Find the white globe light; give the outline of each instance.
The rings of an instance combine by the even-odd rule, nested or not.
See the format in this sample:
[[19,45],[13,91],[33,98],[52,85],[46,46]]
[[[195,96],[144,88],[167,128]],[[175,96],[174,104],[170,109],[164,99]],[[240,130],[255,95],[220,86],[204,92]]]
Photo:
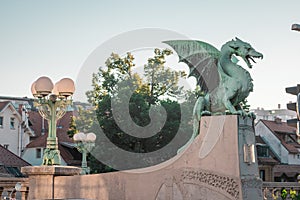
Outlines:
[[82,133],[84,132],[80,132],[76,134],[73,136],[74,141],[85,141],[86,139],[86,134]]
[[88,133],[86,137],[87,142],[88,141],[92,141],[93,143],[96,139],[96,135],[93,133]]
[[36,82],[33,82],[31,86],[31,92],[33,96],[37,96],[37,93],[35,88]]
[[46,96],[51,93],[54,86],[53,85],[52,80],[51,82],[50,78],[44,76],[42,77],[41,77],[36,80],[34,88],[37,94],[39,94],[43,96]]
[[59,94],[57,83],[58,84],[57,82],[54,86],[53,91],[52,89],[52,94],[55,94],[57,97]]
[[56,85],[57,85],[57,90],[58,88],[59,95],[68,97],[69,96],[73,94],[75,90],[75,85],[72,79],[68,78],[64,78],[60,80]]

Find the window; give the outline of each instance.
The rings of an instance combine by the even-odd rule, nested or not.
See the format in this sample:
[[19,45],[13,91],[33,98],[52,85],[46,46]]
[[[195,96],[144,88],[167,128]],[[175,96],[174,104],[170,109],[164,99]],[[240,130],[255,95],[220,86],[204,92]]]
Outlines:
[[264,182],[265,180],[265,170],[260,170],[260,177]]
[[38,148],[36,150],[36,158],[41,158],[41,150],[42,149]]
[[289,143],[294,142],[292,138],[287,134],[285,136],[284,134],[284,139],[286,143]]
[[263,146],[257,145],[257,153],[258,157],[269,157],[269,151],[267,146]]
[[8,149],[9,145],[10,144],[5,144],[2,146],[6,149]]
[[23,177],[23,175],[17,167],[13,167],[9,166],[11,167],[5,167],[9,173],[15,176],[16,177]]
[[3,118],[4,117],[0,116],[0,128],[4,127],[3,126]]
[[10,118],[10,129],[15,129],[15,118]]

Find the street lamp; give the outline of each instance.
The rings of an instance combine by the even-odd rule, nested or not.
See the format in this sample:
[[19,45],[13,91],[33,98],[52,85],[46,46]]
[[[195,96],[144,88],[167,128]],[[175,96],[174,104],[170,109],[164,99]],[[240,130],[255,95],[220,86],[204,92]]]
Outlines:
[[62,79],[54,85],[51,80],[47,77],[44,76],[39,78],[32,84],[31,89],[32,94],[36,98],[35,102],[35,106],[37,106],[40,114],[44,118],[48,121],[49,129],[48,133],[46,149],[44,150],[43,161],[42,165],[61,165],[61,158],[60,153],[58,149],[58,142],[56,134],[56,130],[57,120],[61,118],[66,112],[67,106],[72,104],[72,100],[71,98],[75,90],[74,81],[68,78],[64,78]]
[[292,24],[291,30],[300,31],[300,25],[298,24]]
[[90,173],[90,169],[87,165],[87,161],[86,156],[87,158],[87,153],[91,151],[94,147],[95,145],[96,135],[93,133],[88,133],[86,134],[82,132],[79,132],[73,136],[74,142],[75,140],[76,147],[81,154],[82,152],[82,163],[81,167],[82,169],[81,174],[88,174]]

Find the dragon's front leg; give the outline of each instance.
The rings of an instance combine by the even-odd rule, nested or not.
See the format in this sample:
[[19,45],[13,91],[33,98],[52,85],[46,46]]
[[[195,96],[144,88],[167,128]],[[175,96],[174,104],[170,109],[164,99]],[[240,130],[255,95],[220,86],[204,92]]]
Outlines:
[[242,116],[246,116],[252,118],[252,119],[256,119],[256,115],[252,112],[248,112],[244,110],[241,104],[238,104],[236,107],[237,111],[243,112]]
[[236,107],[234,107],[232,103],[229,99],[225,99],[224,101],[224,105],[229,112],[231,114],[235,114],[243,116],[247,116],[245,115],[248,114],[241,109],[236,109]]
[[244,117],[248,116],[249,117],[255,119],[256,117],[254,113],[252,112],[249,113],[244,110],[243,109],[239,103],[235,108],[232,104],[230,100],[226,100],[225,102],[225,106],[228,110],[230,114],[236,114],[241,116]]

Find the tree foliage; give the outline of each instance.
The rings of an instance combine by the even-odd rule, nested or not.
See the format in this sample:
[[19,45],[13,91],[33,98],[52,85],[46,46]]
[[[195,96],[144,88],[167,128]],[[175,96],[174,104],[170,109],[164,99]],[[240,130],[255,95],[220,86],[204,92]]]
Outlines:
[[76,124],[76,120],[75,116],[71,116],[71,120],[69,125],[69,129],[68,129],[67,133],[70,138],[73,138],[74,134],[78,133],[77,127]]
[[[170,143],[180,128],[184,127],[189,129],[192,134],[192,129],[188,124],[191,119],[189,118],[182,119],[181,112],[181,106],[174,98],[182,94],[182,89],[178,84],[180,78],[186,77],[185,71],[175,71],[166,66],[166,57],[173,53],[167,49],[154,49],[154,56],[148,59],[147,64],[144,65],[144,76],[134,73],[133,67],[135,66],[133,54],[129,53],[122,57],[117,54],[112,53],[105,63],[106,67],[100,67],[97,73],[93,74],[92,83],[93,89],[86,93],[89,100],[95,107],[95,115],[100,127],[104,132],[107,138],[118,147],[124,150],[137,153],[143,153],[155,151]],[[145,138],[137,137],[130,135],[125,130],[134,128],[126,121],[128,117],[123,117],[123,110],[120,115],[116,112],[123,109],[128,106],[130,118],[137,126],[144,127],[151,123],[151,112],[156,113],[155,117],[166,115],[166,123],[162,125],[160,131],[153,135]],[[173,149],[164,155],[164,160],[176,155],[177,149]],[[91,126],[88,119],[82,119],[77,122],[86,122],[89,130]],[[187,137],[181,141],[183,145],[189,138],[187,133]],[[93,123],[97,120],[90,116]],[[79,127],[84,127],[85,125],[76,124]],[[164,108],[165,112],[161,110],[159,106]],[[122,128],[119,124],[124,121]],[[187,126],[182,126],[183,121]],[[173,96],[173,101],[169,98]],[[86,117],[89,114],[85,113]],[[111,159],[114,159],[112,154]],[[189,111],[193,110],[189,108]]]

